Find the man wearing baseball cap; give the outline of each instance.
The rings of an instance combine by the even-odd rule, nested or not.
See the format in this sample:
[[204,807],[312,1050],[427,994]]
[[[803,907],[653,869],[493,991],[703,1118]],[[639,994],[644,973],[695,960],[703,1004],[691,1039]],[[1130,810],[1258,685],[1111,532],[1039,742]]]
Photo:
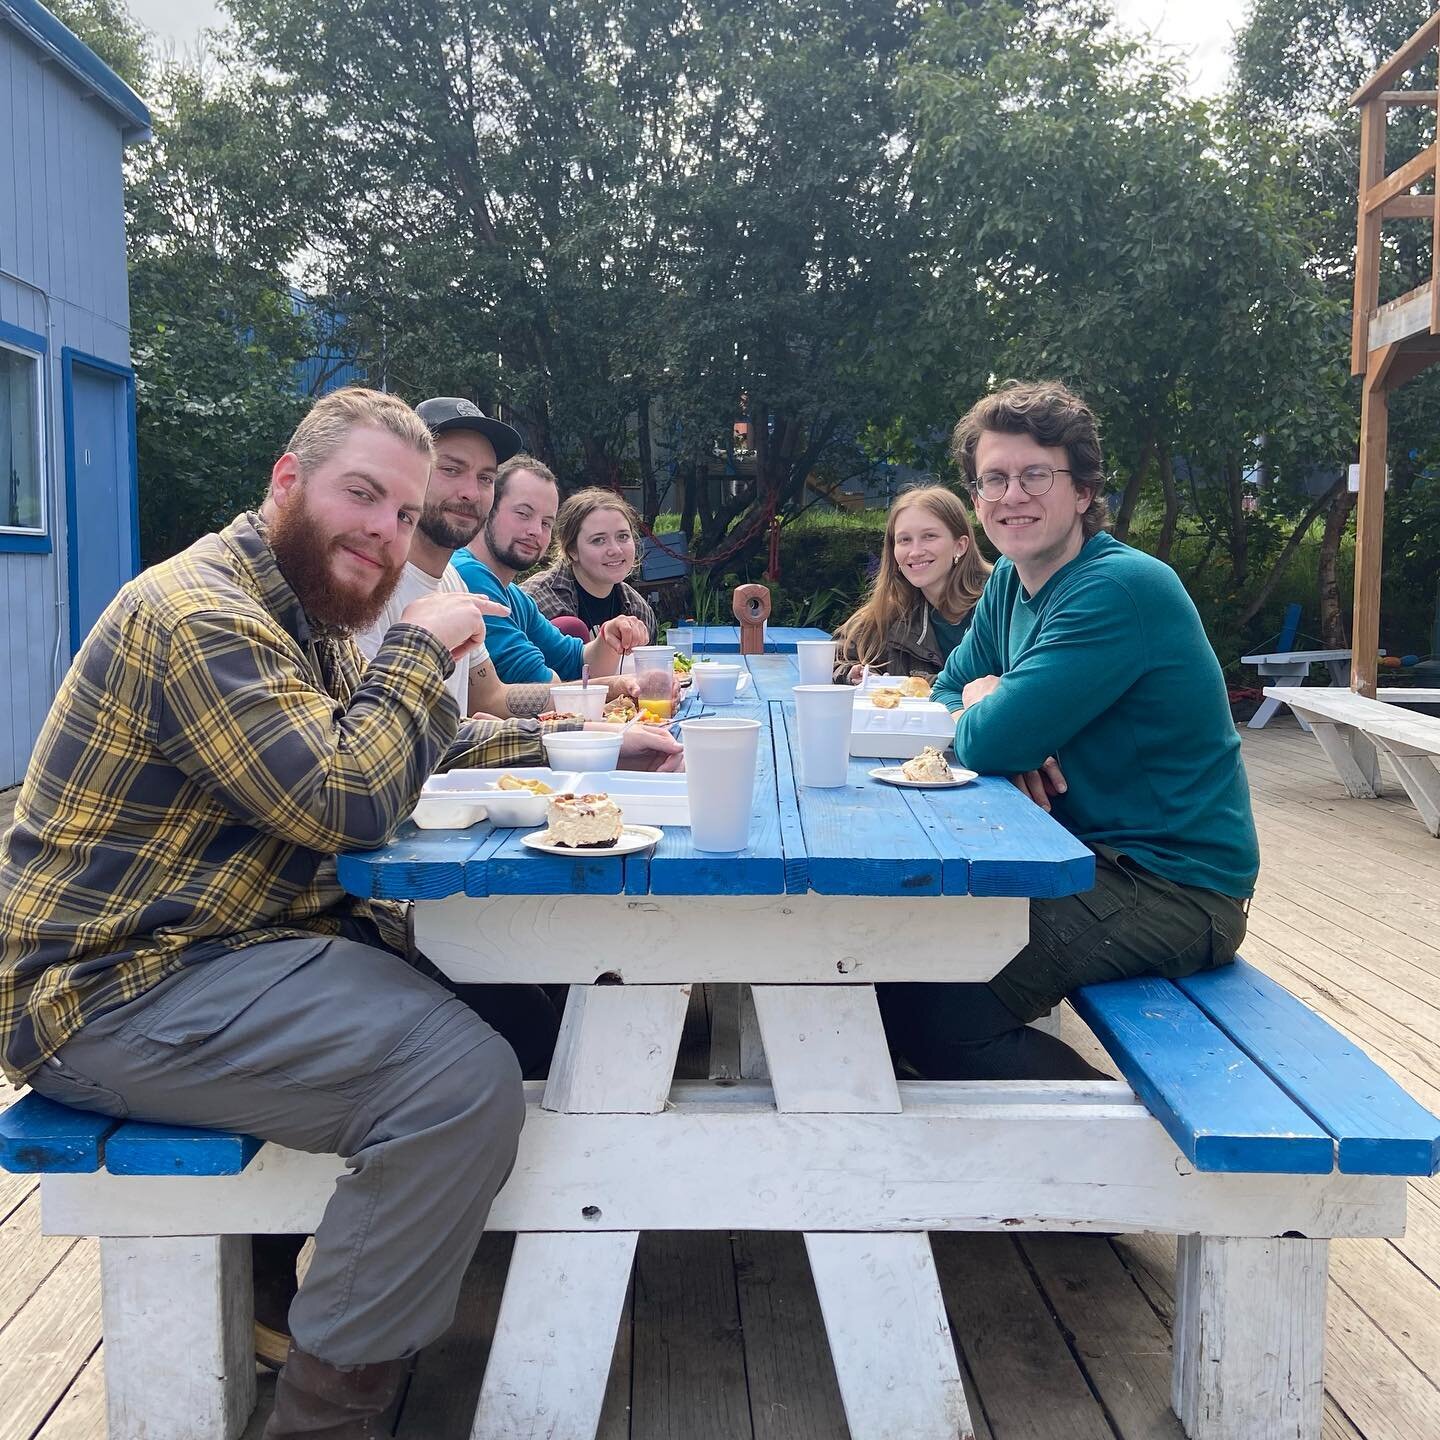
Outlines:
[[[397,623],[406,606],[425,594],[466,592],[467,585],[450,562],[454,551],[469,543],[482,528],[490,509],[497,466],[522,448],[522,438],[513,427],[486,414],[470,400],[460,397],[432,397],[414,408],[431,432],[436,454],[423,507],[411,540],[408,562],[391,598],[372,625],[354,638],[367,660],[375,658],[390,627]],[[471,654],[460,657],[447,683],[462,717],[472,713],[469,691]]]

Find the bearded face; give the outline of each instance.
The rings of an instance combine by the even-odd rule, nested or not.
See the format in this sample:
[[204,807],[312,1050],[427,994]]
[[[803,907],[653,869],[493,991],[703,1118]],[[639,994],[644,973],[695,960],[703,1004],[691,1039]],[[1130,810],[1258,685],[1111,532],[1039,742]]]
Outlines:
[[302,481],[291,495],[290,502],[273,516],[268,537],[279,567],[312,623],[362,632],[377,620],[403,574],[404,560],[390,553],[363,530],[353,529],[336,533],[311,504],[306,482]]
[[485,518],[478,505],[471,501],[459,498],[433,499],[427,495],[427,500],[417,523],[420,531],[438,548],[452,551],[467,545],[479,533]]

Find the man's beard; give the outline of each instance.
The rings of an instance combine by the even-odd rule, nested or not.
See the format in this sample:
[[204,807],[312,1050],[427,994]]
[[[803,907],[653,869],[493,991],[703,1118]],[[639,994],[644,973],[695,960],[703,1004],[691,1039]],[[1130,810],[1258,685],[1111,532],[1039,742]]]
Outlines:
[[318,525],[306,502],[303,485],[288,507],[278,510],[269,527],[269,541],[280,570],[295,593],[309,621],[354,632],[367,630],[379,617],[403,575],[403,564],[396,565],[383,555],[375,583],[368,590],[338,578],[332,568],[332,555],[349,538],[352,548],[370,556],[371,550],[357,537],[327,535]]
[[494,513],[492,509],[491,517],[486,520],[484,528],[486,543],[491,555],[503,566],[518,573],[526,570],[536,563],[539,556],[518,553],[514,548],[502,549],[495,534],[492,523]]
[[463,505],[453,504],[447,509],[458,513],[447,513],[446,507],[426,503],[417,522],[420,531],[438,548],[452,551],[467,545],[481,529],[484,520],[477,508],[471,507],[468,511]]

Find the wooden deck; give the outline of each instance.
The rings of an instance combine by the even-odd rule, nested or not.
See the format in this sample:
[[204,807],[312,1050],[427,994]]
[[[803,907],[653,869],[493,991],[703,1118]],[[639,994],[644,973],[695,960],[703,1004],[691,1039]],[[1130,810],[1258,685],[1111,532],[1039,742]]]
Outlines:
[[[1287,716],[1243,737],[1264,861],[1244,952],[1364,1046],[1429,1107],[1440,1112],[1440,849],[1402,793],[1379,801],[1350,801],[1316,745]],[[935,1248],[981,1440],[1183,1440],[1168,1404],[1174,1244],[1167,1238],[936,1236]],[[642,1237],[601,1430],[602,1440],[841,1440],[848,1434],[799,1237],[756,1233],[697,1235],[660,1233]],[[1332,1245],[1325,1440],[1411,1440],[1440,1433],[1440,1183],[1413,1182],[1409,1232],[1402,1242],[1338,1241]],[[40,1237],[36,1188],[26,1177],[0,1176],[0,1440],[99,1440],[104,1435],[97,1251],[93,1242]],[[488,1236],[472,1267],[454,1329],[416,1361],[394,1433],[409,1440],[465,1440],[509,1253],[509,1236]],[[268,1393],[262,1381],[262,1408],[246,1435],[259,1437]],[[1078,1021],[1066,1015],[1070,1039],[1084,1040]],[[0,796],[2,827],[13,794]]]

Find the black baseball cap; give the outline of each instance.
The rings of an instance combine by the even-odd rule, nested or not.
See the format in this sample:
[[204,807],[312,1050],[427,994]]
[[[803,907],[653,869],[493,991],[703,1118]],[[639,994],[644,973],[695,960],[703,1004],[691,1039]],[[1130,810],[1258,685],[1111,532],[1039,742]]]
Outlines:
[[436,397],[427,399],[416,406],[416,412],[435,436],[458,429],[469,429],[481,434],[490,441],[495,451],[497,464],[503,462],[523,449],[523,440],[518,431],[507,423],[486,415],[470,400],[458,397]]

